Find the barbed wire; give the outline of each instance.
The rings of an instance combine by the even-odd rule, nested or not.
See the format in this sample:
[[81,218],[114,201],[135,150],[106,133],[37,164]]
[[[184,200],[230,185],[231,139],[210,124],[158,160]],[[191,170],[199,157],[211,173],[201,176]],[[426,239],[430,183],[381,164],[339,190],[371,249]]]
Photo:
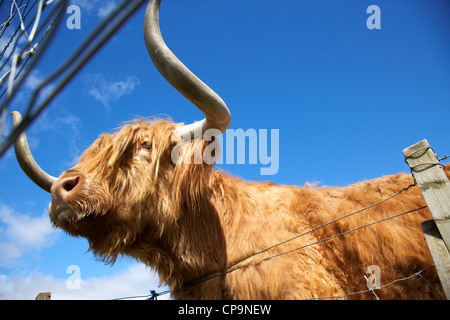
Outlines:
[[[20,77],[16,77],[17,64],[30,55],[24,55],[25,51],[28,47],[24,47],[20,54],[14,52],[18,43],[18,37],[15,41],[9,57],[12,55],[11,68],[7,71],[9,79],[6,97],[2,97],[3,101],[0,105],[0,158],[15,140],[36,118],[64,88],[83,67],[99,50],[107,41],[140,7],[147,0],[124,0],[104,19],[98,25],[85,39],[68,59],[57,69],[46,78],[33,92],[27,105],[23,116],[23,120],[17,128],[12,129],[10,133],[3,139],[7,109],[9,104],[20,89],[24,82],[31,72],[46,48],[48,43],[53,36],[61,21],[62,16],[69,1],[60,0],[54,2],[54,7],[41,25],[33,32],[34,26],[30,23],[23,29],[28,30],[31,26],[31,31],[28,36],[32,35],[35,36],[43,31],[44,26],[49,26],[51,30],[47,30],[45,37],[39,44],[39,48],[34,48],[31,62],[25,70],[21,69],[23,73]],[[37,98],[43,89],[51,83],[53,89],[40,103]],[[42,7],[53,2],[41,0],[39,3]],[[23,35],[26,31],[22,30],[19,37]],[[20,4],[16,5],[16,9],[20,8]],[[59,80],[56,84],[52,82]],[[5,63],[0,69],[4,67]]]
[[[12,73],[9,77],[8,87],[1,92],[0,97],[1,99],[7,91],[10,92],[13,90],[13,82],[17,79],[24,68],[32,57],[42,41],[46,37],[53,26],[55,21],[51,21],[41,38],[33,46],[32,42],[36,33],[36,28],[39,23],[42,11],[53,1],[44,2],[41,0],[40,4],[38,7],[38,18],[37,16],[33,25],[32,38],[26,34],[26,29],[24,26],[24,20],[25,18],[37,2],[36,0],[28,12],[25,12],[23,19],[19,10],[13,12],[15,13],[19,11],[20,23],[13,35],[5,46],[2,52],[2,56],[7,50],[15,35],[19,29],[23,30],[21,35],[25,34],[30,48],[30,50],[26,51],[22,50],[21,55],[13,56],[16,47],[20,39],[20,36],[15,40],[14,46],[9,55],[0,68],[0,72],[5,67],[10,60],[12,60],[10,69],[8,69],[0,79],[0,87],[2,87],[5,78],[11,73]],[[20,63],[22,65],[16,74],[15,70]]]
[[[259,251],[227,266],[224,271],[216,271],[203,276],[195,280],[188,284],[190,286],[194,285],[198,283],[220,277],[227,274],[248,266],[232,268],[249,259],[282,245],[304,236],[324,227],[354,215],[358,214],[383,203],[393,198],[417,185],[413,183],[390,196],[378,202],[365,207],[361,209],[345,215],[302,233],[284,241]],[[388,220],[410,213],[427,208],[427,205],[422,207],[411,210],[389,217],[346,231],[312,243],[287,251],[262,259],[263,262],[277,257],[286,254],[309,247],[355,231]]]
[[[226,267],[226,272],[214,272],[201,277],[186,285],[188,286],[192,286],[201,282],[213,279],[249,266],[231,268],[242,262],[269,250],[291,241],[331,224],[374,207],[391,199],[417,185],[413,183],[390,196],[378,202],[356,211],[321,225],[306,232],[255,253],[240,260]],[[334,235],[284,252],[279,253],[263,259],[260,261],[266,261],[299,250],[324,242],[367,227],[389,220],[414,212],[422,210],[429,206],[422,206],[408,211],[375,221],[359,227],[346,231]],[[363,290],[349,293],[342,295],[312,298],[306,300],[335,299],[337,298],[342,299],[349,296],[371,292],[379,299],[374,290],[379,290],[387,287],[399,282],[408,280],[417,276],[420,276],[433,290],[437,290],[420,274],[423,272],[436,266],[429,266],[409,276],[397,279],[389,283],[376,288]],[[151,289],[151,294],[143,296],[135,296],[119,298],[113,300],[121,300],[137,298],[150,297],[148,300],[156,300],[156,297],[162,295],[169,294],[171,290],[169,290],[158,293]],[[447,159],[449,156],[445,156],[437,160],[440,161]]]
[[150,294],[146,295],[129,296],[125,297],[117,298],[111,300],[126,300],[144,298],[148,298],[145,300],[157,300],[157,297],[160,296],[165,295],[170,293],[170,290],[163,291],[158,293],[154,290],[150,290]]
[[[424,206],[414,209],[369,223],[365,225],[346,231],[340,233],[290,250],[262,259],[263,262],[279,257],[283,255],[309,247],[356,231],[376,224],[402,216],[407,214],[425,209],[428,206]],[[399,282],[408,280],[417,276],[421,276],[427,284],[428,284],[435,290],[433,286],[430,285],[426,279],[422,277],[421,273],[435,266],[429,266],[409,276],[397,279],[389,283],[376,288],[363,290],[342,295],[322,297],[317,297],[305,300],[335,299],[337,298],[341,299],[353,295],[371,292],[378,298],[373,290],[379,290],[387,287]],[[238,267],[222,272],[211,273],[196,280],[186,285],[188,286],[192,286],[199,283],[219,277],[223,276],[229,273],[248,267],[247,265],[242,267]],[[153,295],[137,296],[126,297],[114,299],[115,300],[121,300],[148,297],[153,297],[148,300],[156,300],[156,296],[163,295],[170,293],[170,290],[157,293],[152,290]],[[227,267],[227,269],[249,258],[248,257]],[[402,192],[410,188],[412,185],[401,190]],[[257,253],[258,254],[267,251],[267,249]],[[357,212],[364,211],[367,207]],[[330,224],[331,222],[321,226],[321,227]],[[394,196],[400,193],[399,191]],[[393,196],[392,196],[387,199],[391,199]],[[278,245],[271,247],[272,248],[278,246]],[[313,229],[316,230],[320,227]],[[368,206],[373,207],[374,205]],[[336,219],[337,221],[341,219]],[[348,215],[343,217],[350,216]],[[286,241],[282,243],[288,242]],[[255,254],[251,256],[257,255]]]
[[[20,20],[13,33],[8,41],[2,50],[0,54],[0,60],[1,60],[18,32],[24,24],[25,21],[28,15],[33,9],[36,4],[39,0],[35,0],[35,1],[30,7],[27,12],[27,10],[30,0],[26,4],[22,6],[22,0],[18,6],[21,8],[18,9],[24,8],[23,12],[25,12],[20,16]],[[13,20],[15,16],[19,11],[15,10],[17,6],[14,6],[15,2],[11,4],[10,14],[4,23],[1,25],[0,38],[4,35],[9,26],[11,26]]]
[[[429,284],[427,280],[421,275],[421,273],[431,268],[436,267],[434,266],[429,266],[409,276],[397,279],[387,284],[380,286],[377,288],[363,290],[342,295],[331,296],[323,297],[316,297],[305,300],[316,300],[337,299],[342,299],[349,296],[366,293],[371,292],[376,296],[377,300],[380,300],[377,296],[374,291],[376,290],[380,290],[384,288],[388,287],[398,282],[405,281],[413,278],[417,276],[421,277]],[[435,288],[431,286],[433,289]]]
[[[378,301],[379,299],[377,295],[376,296],[375,290],[380,290],[395,284],[395,283],[405,281],[413,278],[419,276],[431,287],[433,291],[437,290],[430,284],[428,280],[424,278],[421,274],[425,271],[431,268],[435,268],[434,265],[425,268],[409,276],[404,277],[396,279],[387,284],[377,287],[349,293],[341,295],[330,296],[320,297],[315,297],[304,300],[320,300],[339,299],[343,299],[350,296],[372,292],[375,296]],[[157,293],[153,290],[151,290],[149,295],[144,295],[130,296],[112,299],[113,300],[126,300],[144,298],[148,298],[145,300],[157,300],[157,297],[165,295],[170,294],[170,290],[168,290]],[[438,292],[439,296],[441,294]]]
[[[11,101],[14,90],[14,82],[32,57],[34,56],[39,44],[41,44],[42,38],[33,45],[33,39],[42,32],[42,27],[48,23],[48,18],[41,23],[42,12],[45,8],[47,4],[51,4],[53,1],[45,1],[41,0],[34,14],[34,19],[25,26],[25,21],[27,17],[33,9],[38,1],[37,0],[28,8],[30,1],[23,5],[21,0],[19,4],[14,0],[12,0],[10,13],[6,20],[2,25],[1,36],[4,36],[6,31],[14,22],[14,17],[18,16],[17,25],[11,36],[2,49],[0,57],[3,61],[0,67],[0,72],[4,73],[0,79],[0,89],[7,81],[7,88],[3,89],[0,98],[2,98],[7,91],[9,97],[5,100]],[[0,139],[2,139],[4,134],[7,114],[6,104],[2,104],[0,108]],[[17,49],[20,42],[25,43],[21,49]],[[45,31],[43,38],[48,34]],[[19,71],[16,75],[16,71],[19,66]],[[5,57],[9,48],[9,54]],[[25,37],[24,41],[20,40]],[[26,30],[30,30],[29,34]],[[39,60],[37,56],[35,60]],[[38,29],[39,24],[41,27]]]
[[[378,301],[379,299],[377,295],[376,296],[375,290],[380,290],[395,284],[396,283],[412,279],[413,278],[419,276],[435,291],[437,290],[431,285],[427,279],[422,276],[423,272],[431,268],[435,268],[435,266],[433,265],[424,268],[420,270],[409,276],[404,277],[396,279],[387,284],[376,287],[340,295],[308,298],[304,300],[322,300],[339,299],[343,299],[350,296],[372,292],[375,296]],[[157,300],[157,297],[165,295],[170,294],[170,290],[163,291],[158,293],[154,290],[150,290],[150,294],[144,295],[130,296],[112,299],[113,300],[128,300],[133,299],[146,298],[146,300]]]

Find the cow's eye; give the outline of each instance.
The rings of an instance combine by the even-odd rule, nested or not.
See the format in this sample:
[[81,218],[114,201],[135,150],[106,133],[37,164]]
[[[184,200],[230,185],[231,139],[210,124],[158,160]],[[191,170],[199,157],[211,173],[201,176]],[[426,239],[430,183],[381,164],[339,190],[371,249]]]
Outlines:
[[143,149],[151,150],[152,146],[152,144],[150,142],[146,141],[142,143],[141,146]]

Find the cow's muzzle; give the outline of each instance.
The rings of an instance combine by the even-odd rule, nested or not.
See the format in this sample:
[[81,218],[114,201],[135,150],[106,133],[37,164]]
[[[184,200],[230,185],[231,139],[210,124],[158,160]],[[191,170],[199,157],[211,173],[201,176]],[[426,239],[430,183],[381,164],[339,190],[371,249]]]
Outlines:
[[53,184],[50,189],[52,200],[49,209],[50,216],[53,222],[60,226],[62,220],[70,220],[76,217],[79,219],[82,218],[79,213],[77,213],[73,206],[85,184],[86,180],[85,176],[80,173],[70,173],[68,174],[64,174],[57,180]]

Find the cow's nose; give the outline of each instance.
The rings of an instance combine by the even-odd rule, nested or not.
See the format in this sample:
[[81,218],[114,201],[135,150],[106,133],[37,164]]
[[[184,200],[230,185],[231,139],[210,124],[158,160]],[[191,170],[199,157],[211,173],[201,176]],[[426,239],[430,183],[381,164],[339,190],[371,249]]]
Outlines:
[[62,177],[53,183],[51,190],[52,201],[51,205],[51,209],[54,214],[57,214],[69,208],[70,208],[70,203],[76,196],[79,190],[82,183],[82,175],[76,174]]
[[66,177],[62,182],[62,187],[65,192],[70,193],[78,184],[80,180],[80,176],[77,175],[77,176]]

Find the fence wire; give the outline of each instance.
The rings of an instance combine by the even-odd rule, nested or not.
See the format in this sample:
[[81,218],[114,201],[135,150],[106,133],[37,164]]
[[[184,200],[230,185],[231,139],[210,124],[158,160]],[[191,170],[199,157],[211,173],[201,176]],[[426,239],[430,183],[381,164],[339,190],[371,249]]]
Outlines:
[[[241,259],[227,266],[224,271],[218,271],[207,274],[186,285],[190,286],[222,276],[240,269],[248,267],[252,265],[238,266],[243,262],[249,259],[275,248],[297,239],[324,227],[365,211],[392,199],[404,192],[408,191],[411,188],[417,185],[414,183],[404,188],[390,196],[378,202],[365,207],[361,209],[342,216],[341,217],[316,227],[303,233],[252,254]],[[407,214],[425,209],[428,206],[424,206],[388,217],[375,221],[353,229],[319,240],[315,242],[311,243],[267,257],[261,260],[262,262],[267,261],[292,252],[304,249],[311,246],[345,235],[376,224],[402,216]]]
[[[375,290],[380,290],[395,284],[395,283],[405,281],[413,278],[419,276],[427,283],[429,282],[421,275],[424,271],[425,271],[431,268],[435,268],[435,266],[429,266],[409,276],[401,278],[396,279],[393,281],[389,283],[373,289],[368,289],[360,291],[348,293],[343,295],[330,296],[326,297],[320,297],[308,299],[305,300],[320,300],[339,299],[343,299],[349,296],[367,293],[372,292],[375,296],[378,301],[379,299],[377,295],[376,296]],[[430,287],[434,289],[434,288],[431,284]]]
[[[70,3],[66,0],[20,0],[0,1],[1,12],[10,12],[0,26],[0,57],[0,158],[17,138],[53,100],[82,68],[99,50],[118,29],[138,10],[145,0],[124,0],[104,19],[97,26],[84,40],[67,60],[51,73],[34,89],[26,105],[22,123],[17,127],[6,132],[6,121],[10,104],[20,91],[24,83],[44,54],[50,42],[61,25],[65,13]],[[41,100],[37,98],[50,83],[52,90]]]

